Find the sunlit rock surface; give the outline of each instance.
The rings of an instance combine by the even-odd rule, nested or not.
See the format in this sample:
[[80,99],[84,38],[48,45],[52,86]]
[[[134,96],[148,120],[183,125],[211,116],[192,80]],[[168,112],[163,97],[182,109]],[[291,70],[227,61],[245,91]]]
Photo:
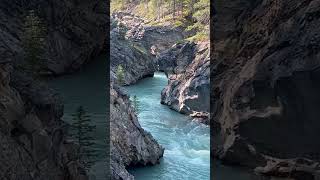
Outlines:
[[180,43],[176,44],[171,48],[161,53],[158,59],[159,69],[167,74],[169,81],[168,85],[163,90],[161,94],[161,103],[168,105],[171,108],[179,112],[190,115],[196,120],[204,123],[209,124],[209,112],[210,104],[209,100],[210,92],[210,81],[209,77],[210,73],[210,48],[208,42],[196,44],[191,42],[186,43]]

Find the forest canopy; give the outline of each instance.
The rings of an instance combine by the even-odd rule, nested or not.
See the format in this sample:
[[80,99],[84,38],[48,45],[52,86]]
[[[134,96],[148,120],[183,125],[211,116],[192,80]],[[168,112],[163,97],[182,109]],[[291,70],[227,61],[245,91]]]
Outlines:
[[145,18],[146,22],[151,25],[172,25],[176,27],[182,28],[191,35],[187,40],[204,41],[209,39],[210,9],[210,0],[111,0],[111,13],[118,11],[125,11],[130,12],[138,16]]

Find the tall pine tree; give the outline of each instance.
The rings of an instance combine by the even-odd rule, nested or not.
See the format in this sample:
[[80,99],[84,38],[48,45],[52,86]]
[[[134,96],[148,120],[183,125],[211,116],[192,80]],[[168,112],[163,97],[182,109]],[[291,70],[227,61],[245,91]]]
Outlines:
[[22,67],[26,70],[31,73],[35,75],[36,74],[43,68],[45,63],[44,62],[43,55],[45,51],[45,47],[46,27],[39,17],[36,14],[34,10],[29,10],[24,22],[23,28],[22,45],[25,53],[24,57],[26,61],[26,67]]
[[125,83],[125,78],[124,80],[125,76],[125,73],[123,68],[122,65],[118,65],[116,72],[117,81],[119,85],[124,85]]
[[137,96],[135,95],[134,94],[132,101],[133,106],[135,111],[137,115],[140,114],[141,111],[140,106],[140,102]]
[[76,110],[76,112],[72,115],[73,119],[72,128],[72,137],[76,142],[78,145],[78,150],[79,158],[81,162],[88,171],[94,163],[95,161],[95,157],[97,156],[96,152],[97,151],[92,148],[95,144],[94,142],[95,138],[93,137],[93,133],[95,130],[96,126],[90,124],[91,120],[90,117],[82,106],[79,106]]

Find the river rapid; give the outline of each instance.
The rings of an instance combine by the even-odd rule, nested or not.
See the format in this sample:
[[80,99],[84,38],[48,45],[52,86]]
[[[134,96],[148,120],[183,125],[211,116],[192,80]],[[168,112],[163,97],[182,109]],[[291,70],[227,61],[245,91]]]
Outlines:
[[192,180],[210,180],[210,127],[193,121],[188,117],[170,109],[168,106],[160,104],[161,90],[167,85],[168,81],[164,73],[156,72],[154,77],[146,78],[133,85],[126,87],[128,93],[132,98],[135,94],[139,101],[140,112],[138,116],[140,124],[146,131],[150,132],[157,141],[165,148],[164,155],[159,165],[130,169],[130,172],[134,175],[136,180],[168,180],[172,179],[179,180],[183,180],[187,179]]

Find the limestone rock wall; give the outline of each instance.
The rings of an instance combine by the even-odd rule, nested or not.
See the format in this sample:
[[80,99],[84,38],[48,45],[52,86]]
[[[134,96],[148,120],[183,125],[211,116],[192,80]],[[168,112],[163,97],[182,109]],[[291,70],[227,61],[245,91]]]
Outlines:
[[197,44],[189,42],[187,43],[180,43],[176,44],[171,48],[160,54],[158,59],[159,69],[165,72],[169,78],[168,85],[161,91],[161,103],[169,106],[173,109],[179,112],[190,115],[197,120],[204,123],[209,124],[209,118],[210,104],[209,100],[210,94],[210,50],[209,43],[207,42]]

